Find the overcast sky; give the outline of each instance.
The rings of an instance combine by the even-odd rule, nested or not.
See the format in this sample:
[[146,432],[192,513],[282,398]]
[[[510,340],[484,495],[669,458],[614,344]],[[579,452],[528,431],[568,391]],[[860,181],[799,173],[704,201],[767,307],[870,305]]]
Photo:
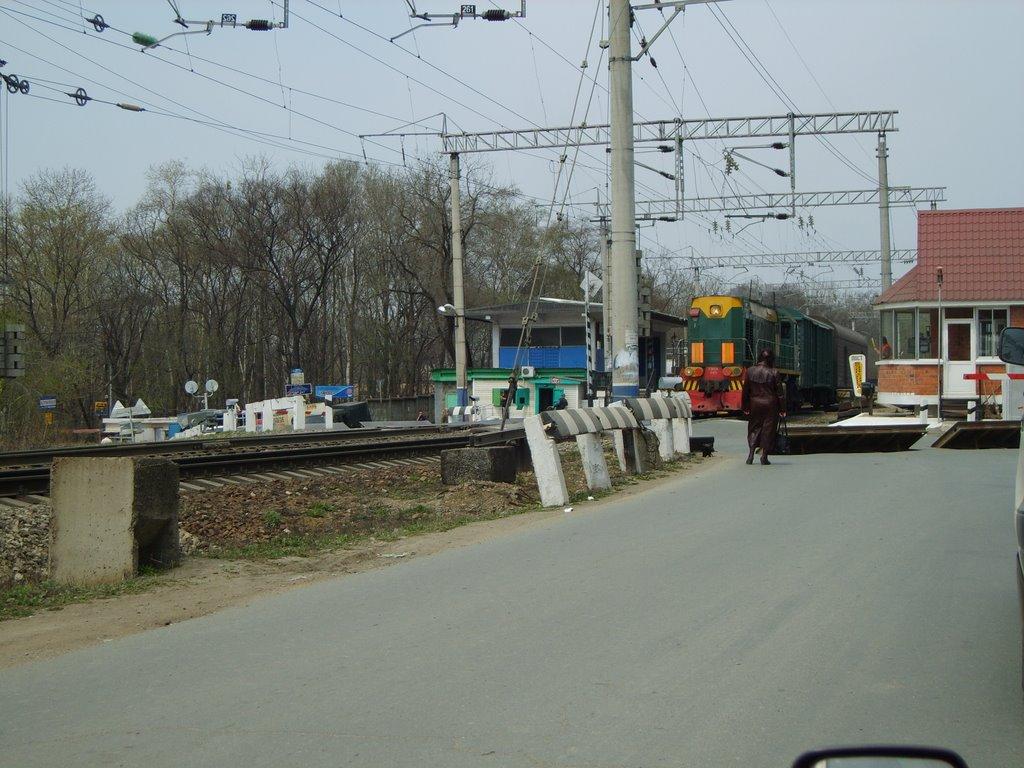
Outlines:
[[[568,124],[584,61],[597,83],[587,118],[590,123],[607,121],[607,62],[597,44],[606,22],[596,0],[528,0],[526,20],[500,23],[466,20],[456,28],[424,28],[391,44],[388,38],[410,27],[405,0],[293,0],[290,29],[267,33],[217,28],[212,34],[173,38],[156,51],[141,53],[128,36],[137,30],[159,37],[179,31],[166,0],[82,0],[85,17],[98,12],[112,28],[98,34],[81,20],[79,0],[0,0],[0,58],[9,61],[2,71],[30,79],[32,96],[0,95],[9,150],[7,177],[12,191],[39,169],[66,166],[87,169],[120,210],[133,204],[145,188],[147,167],[173,158],[228,174],[248,155],[265,154],[281,163],[318,167],[333,157],[400,163],[439,151],[437,138],[384,139],[361,144],[358,134],[382,132],[444,112],[450,125],[469,131]],[[1024,205],[1024,155],[1017,148],[1024,112],[1022,95],[1024,3],[1019,0],[734,0],[687,10],[653,47],[658,69],[645,60],[635,65],[634,94],[637,119],[786,114],[790,109],[747,59],[761,63],[801,113],[896,109],[899,132],[889,135],[891,185],[946,186],[948,201],[940,207],[999,207]],[[694,217],[641,230],[641,247],[711,255],[879,247],[878,210],[870,205],[810,209],[815,230],[792,221],[754,224],[737,236],[712,232],[711,220]],[[835,136],[830,143],[860,174],[808,136],[797,140],[797,186],[800,191],[868,189],[876,184],[875,136]],[[741,171],[725,179],[722,142],[692,142],[687,164],[687,197],[746,191],[788,191],[789,181],[740,159]],[[497,182],[513,182],[525,193],[548,201],[554,192],[554,152],[479,154]],[[591,216],[597,190],[605,187],[605,152],[591,147],[581,154],[572,180],[570,216]],[[233,11],[241,18],[281,18],[280,0],[177,0],[183,17],[202,20]],[[915,220],[912,208],[893,211],[894,248],[915,247]],[[166,114],[130,113],[96,101],[77,108],[64,93],[76,86],[95,99],[132,102]],[[672,183],[638,168],[638,196],[672,196]],[[272,146],[184,118],[278,136]],[[460,5],[450,0],[416,0],[419,11],[452,13]],[[784,152],[752,149],[750,156],[782,168],[789,164]],[[640,27],[649,37],[660,24],[658,11],[637,12]],[[853,277],[848,269],[806,269],[824,281]],[[671,155],[644,154],[637,159],[672,171]],[[592,84],[584,79],[577,122],[585,110]],[[747,277],[732,268],[717,271],[731,280]],[[768,280],[782,280],[782,271],[758,270]],[[424,130],[440,129],[440,117],[423,121]],[[480,10],[500,5],[482,0]]]

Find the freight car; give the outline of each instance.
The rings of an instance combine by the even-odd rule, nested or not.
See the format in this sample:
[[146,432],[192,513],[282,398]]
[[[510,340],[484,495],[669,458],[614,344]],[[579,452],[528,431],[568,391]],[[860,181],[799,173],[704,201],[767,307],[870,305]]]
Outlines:
[[793,307],[770,306],[748,298],[721,295],[694,297],[689,313],[688,357],[680,372],[683,389],[689,392],[695,412],[741,411],[742,385],[747,367],[755,363],[760,350],[770,348],[775,351],[777,367],[785,384],[789,409],[795,409],[805,404],[821,407],[836,402],[837,389],[850,389],[849,354],[868,354],[868,341],[863,335],[822,318],[812,317]]

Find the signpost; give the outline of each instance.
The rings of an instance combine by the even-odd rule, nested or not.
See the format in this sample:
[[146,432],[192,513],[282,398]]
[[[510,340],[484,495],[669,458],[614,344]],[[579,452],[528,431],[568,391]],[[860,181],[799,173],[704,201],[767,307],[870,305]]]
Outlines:
[[353,385],[317,385],[314,392],[316,397],[327,400],[351,399],[354,393],[354,389]]
[[865,380],[866,358],[864,354],[855,354],[849,356],[849,362],[852,387],[855,397],[862,397],[863,385]]
[[41,395],[38,400],[38,408],[42,411],[54,411],[57,406],[57,399],[56,395]]
[[106,413],[108,409],[109,405],[107,400],[95,400],[94,403],[94,413],[98,415],[102,415]]
[[285,395],[289,397],[294,396],[302,396],[311,395],[313,392],[313,386],[310,384],[300,383],[286,384],[285,391]]
[[305,384],[304,371],[300,368],[295,368],[290,371],[290,385],[300,385]]

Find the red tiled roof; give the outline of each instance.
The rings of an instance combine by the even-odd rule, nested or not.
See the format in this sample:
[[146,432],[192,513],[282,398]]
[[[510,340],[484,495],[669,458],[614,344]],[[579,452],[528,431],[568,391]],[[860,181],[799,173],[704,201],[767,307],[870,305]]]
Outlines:
[[887,304],[909,302],[933,302],[937,300],[936,269],[943,268],[943,301],[999,301],[1024,302],[1024,208],[918,211],[918,264],[880,295],[875,304]]

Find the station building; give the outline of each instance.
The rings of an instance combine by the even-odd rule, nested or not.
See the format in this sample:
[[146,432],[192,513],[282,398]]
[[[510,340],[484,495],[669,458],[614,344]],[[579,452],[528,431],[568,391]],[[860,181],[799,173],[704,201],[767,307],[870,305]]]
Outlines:
[[[587,342],[588,325],[594,341],[593,371],[604,371],[602,304],[591,302],[584,318],[586,307],[583,301],[542,297],[536,304],[537,321],[532,326],[531,345],[520,352],[519,367],[527,367],[527,374],[519,379],[514,407],[510,409],[510,417],[521,417],[538,413],[554,405],[564,396],[570,408],[586,404]],[[468,369],[468,390],[481,419],[500,418],[500,405],[515,364],[523,317],[527,310],[526,301],[467,309],[467,319],[489,323],[491,334],[490,367]],[[677,369],[686,338],[686,319],[657,311],[644,310],[644,331],[639,339],[639,369],[641,389],[656,387],[658,378]],[[435,421],[440,422],[442,414],[455,406],[455,371],[451,367],[433,370]]]
[[1002,382],[978,380],[975,374],[1005,374],[1005,367],[995,355],[1000,332],[1008,325],[1024,326],[1024,208],[918,211],[918,257],[916,266],[879,296],[874,306],[881,314],[881,335],[888,340],[892,353],[877,362],[878,402],[902,406],[938,406],[940,398],[943,410],[957,410],[977,401],[1002,407]]

